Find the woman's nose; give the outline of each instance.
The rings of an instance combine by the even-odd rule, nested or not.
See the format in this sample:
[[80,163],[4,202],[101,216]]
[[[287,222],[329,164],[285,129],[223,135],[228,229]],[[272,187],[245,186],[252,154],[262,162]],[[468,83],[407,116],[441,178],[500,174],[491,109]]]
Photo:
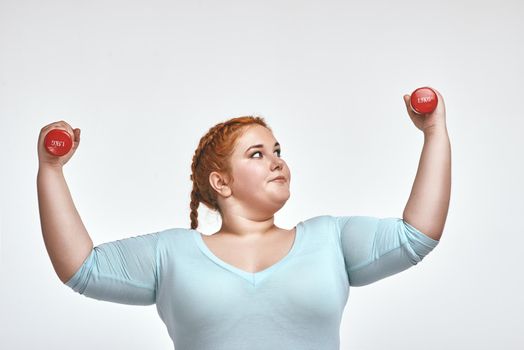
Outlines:
[[272,162],[272,169],[279,167],[282,168],[283,166],[283,160],[279,157],[278,156],[274,156]]

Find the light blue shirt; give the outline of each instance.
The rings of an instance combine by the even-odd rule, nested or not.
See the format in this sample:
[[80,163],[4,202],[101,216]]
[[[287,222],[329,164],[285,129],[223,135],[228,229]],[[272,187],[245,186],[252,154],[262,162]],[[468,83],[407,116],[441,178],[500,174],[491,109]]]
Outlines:
[[97,245],[79,269],[65,284],[77,292],[95,299],[134,305],[156,305],[158,313],[165,324],[176,350],[266,350],[270,349],[301,350],[338,350],[340,343],[339,329],[343,311],[348,299],[350,286],[363,286],[405,270],[421,261],[439,242],[422,233],[399,218],[378,218],[366,216],[336,216],[322,215],[297,223],[294,243],[287,255],[273,265],[260,272],[250,273],[224,262],[209,250],[198,231],[184,228],[174,228]]

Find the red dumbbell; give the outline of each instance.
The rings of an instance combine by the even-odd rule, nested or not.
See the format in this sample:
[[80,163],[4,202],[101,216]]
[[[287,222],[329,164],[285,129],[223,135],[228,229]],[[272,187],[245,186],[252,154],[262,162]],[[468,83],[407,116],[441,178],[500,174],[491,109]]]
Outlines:
[[57,156],[62,156],[68,153],[71,149],[73,144],[72,139],[70,135],[66,130],[60,129],[53,129],[47,133],[44,140],[44,145],[46,150],[51,154]]
[[417,89],[411,94],[410,101],[411,108],[415,113],[420,114],[425,114],[432,113],[436,108],[438,103],[438,99],[437,95],[434,90],[428,87],[422,87]]

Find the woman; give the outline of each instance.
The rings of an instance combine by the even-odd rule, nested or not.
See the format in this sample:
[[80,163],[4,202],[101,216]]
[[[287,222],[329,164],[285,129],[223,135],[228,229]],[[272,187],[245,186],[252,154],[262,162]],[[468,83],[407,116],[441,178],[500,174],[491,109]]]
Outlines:
[[[439,104],[434,112],[421,118],[409,109],[409,95],[403,96],[409,115],[417,128],[424,132],[425,140],[418,172],[403,218],[377,218],[365,216],[317,216],[300,222],[290,230],[275,226],[274,215],[290,197],[291,172],[280,154],[280,146],[264,119],[259,117],[238,117],[215,125],[202,137],[193,157],[191,179],[193,183],[190,207],[191,229],[174,228],[94,246],[76,210],[61,170],[74,153],[80,142],[80,132],[62,121],[48,125],[41,130],[38,146],[39,168],[37,179],[40,214],[44,241],[55,270],[62,282],[83,295],[100,300],[139,305],[155,304],[177,350],[214,349],[339,349],[339,331],[341,318],[349,295],[349,286],[362,286],[402,271],[420,262],[439,242],[449,205],[450,179],[450,150],[445,121],[445,110],[442,97],[438,94]],[[64,128],[74,135],[74,148],[63,157],[52,157],[43,150],[43,138],[51,128]],[[222,219],[221,229],[210,237],[197,232],[198,224],[197,209],[200,203],[219,213]]]

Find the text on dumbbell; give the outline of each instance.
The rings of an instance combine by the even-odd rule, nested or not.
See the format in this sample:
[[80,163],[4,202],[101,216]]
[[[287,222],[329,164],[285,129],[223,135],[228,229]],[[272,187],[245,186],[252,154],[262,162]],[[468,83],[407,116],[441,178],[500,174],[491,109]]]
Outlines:
[[432,96],[424,96],[422,97],[418,97],[417,100],[418,103],[423,103],[430,102],[434,99],[433,98]]
[[64,141],[56,140],[51,140],[51,145],[55,147],[65,147],[65,143]]

